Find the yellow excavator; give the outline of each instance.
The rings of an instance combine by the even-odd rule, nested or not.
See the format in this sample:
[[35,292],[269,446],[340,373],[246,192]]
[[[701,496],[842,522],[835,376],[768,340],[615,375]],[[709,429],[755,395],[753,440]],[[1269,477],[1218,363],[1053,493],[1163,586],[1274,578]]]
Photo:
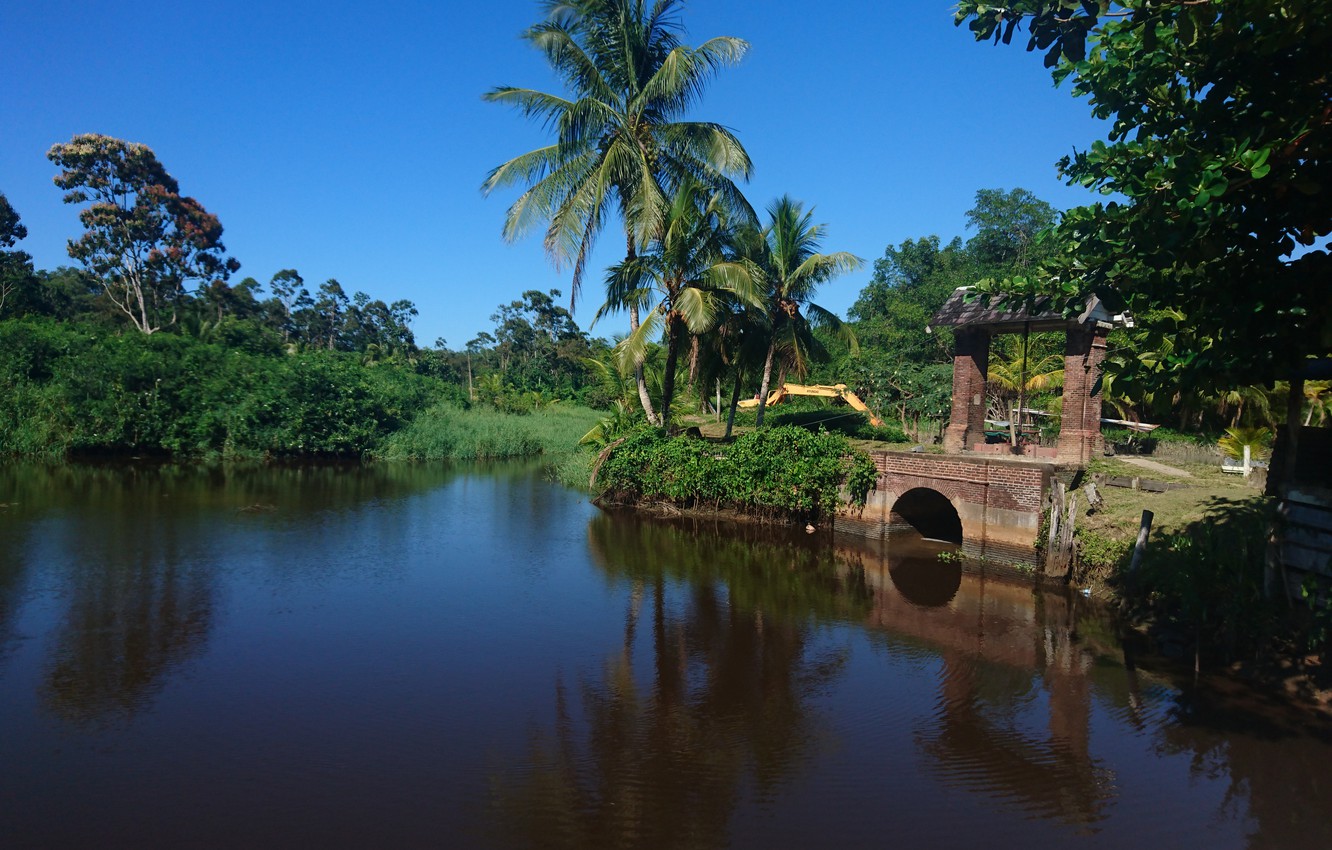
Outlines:
[[[866,414],[874,428],[884,425],[883,421],[872,412],[855,393],[849,390],[845,384],[829,385],[801,385],[788,383],[770,392],[765,406],[770,407],[791,396],[807,396],[840,399],[853,408]],[[747,408],[758,407],[759,399],[748,399],[738,403],[738,407]]]

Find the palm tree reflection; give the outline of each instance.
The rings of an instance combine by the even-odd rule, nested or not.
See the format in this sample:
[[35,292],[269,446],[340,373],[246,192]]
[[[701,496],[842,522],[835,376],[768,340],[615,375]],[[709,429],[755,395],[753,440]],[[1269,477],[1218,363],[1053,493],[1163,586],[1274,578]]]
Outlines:
[[[842,619],[865,615],[868,599],[864,589],[838,576],[830,552],[792,542],[767,544],[701,529],[599,516],[589,525],[589,542],[600,567],[611,580],[629,582],[623,644],[608,660],[601,678],[579,683],[577,706],[564,682],[557,682],[557,716],[554,730],[534,733],[525,767],[499,776],[494,801],[507,841],[540,846],[609,847],[632,845],[724,846],[730,815],[744,792],[768,797],[793,773],[817,742],[810,699],[836,677],[845,662],[845,648],[819,649],[811,646],[807,625],[812,616],[840,613]],[[640,642],[638,634],[643,605],[649,606],[650,636]],[[635,665],[649,659],[651,680],[635,674]]]

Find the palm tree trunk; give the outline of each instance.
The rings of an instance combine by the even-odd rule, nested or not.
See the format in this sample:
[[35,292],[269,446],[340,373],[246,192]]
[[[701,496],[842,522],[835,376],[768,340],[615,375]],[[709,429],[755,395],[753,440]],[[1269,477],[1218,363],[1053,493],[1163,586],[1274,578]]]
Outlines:
[[[649,424],[654,425],[662,424],[655,413],[646,383],[643,365],[640,363],[635,365],[635,377],[639,398]],[[640,325],[640,317],[637,303],[630,303],[629,308],[631,332],[636,331]],[[632,234],[626,232],[626,263],[636,258],[636,249]]]
[[663,394],[661,416],[661,424],[669,427],[669,414],[674,392],[676,367],[678,363],[679,331],[680,319],[673,311],[667,313],[666,319],[667,329],[667,356],[662,385]]
[[737,366],[736,375],[727,420],[724,439],[729,439],[732,434],[734,421],[742,389],[743,373]]
[[[696,390],[696,384],[698,375],[698,371],[700,350],[700,342],[697,334],[691,334],[690,338],[691,342],[688,382],[691,390]],[[702,394],[700,394],[700,400],[702,400]]]
[[[662,424],[655,413],[646,383],[643,364],[639,363],[635,365],[635,378],[640,402],[645,412],[649,424],[656,425]],[[640,324],[639,312],[636,304],[631,304],[629,310],[630,314],[631,332],[637,330]]]
[[775,339],[770,345],[765,360],[760,390],[759,402],[756,419],[756,426],[761,427],[763,423],[767,399],[776,344]]

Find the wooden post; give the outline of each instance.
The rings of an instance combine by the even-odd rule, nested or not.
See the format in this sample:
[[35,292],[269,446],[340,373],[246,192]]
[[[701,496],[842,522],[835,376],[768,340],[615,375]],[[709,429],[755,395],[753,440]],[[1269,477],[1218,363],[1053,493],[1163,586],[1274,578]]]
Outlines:
[[1075,529],[1078,498],[1075,492],[1070,497],[1067,512],[1060,533],[1061,541],[1060,545],[1062,561],[1061,566],[1061,572],[1066,578],[1070,573],[1073,566],[1075,543]]
[[1046,555],[1046,574],[1053,574],[1058,560],[1058,550],[1059,532],[1063,509],[1063,483],[1056,480],[1051,488],[1049,512],[1049,521],[1050,525],[1048,533]]
[[1154,516],[1153,512],[1149,510],[1143,510],[1141,517],[1140,528],[1129,569],[1130,576],[1136,575],[1144,556],[1148,538]]

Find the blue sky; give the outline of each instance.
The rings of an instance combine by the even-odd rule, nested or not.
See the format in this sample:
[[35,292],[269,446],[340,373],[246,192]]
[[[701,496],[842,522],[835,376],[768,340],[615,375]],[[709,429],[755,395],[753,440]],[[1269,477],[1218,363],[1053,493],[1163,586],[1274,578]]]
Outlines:
[[[517,36],[541,14],[536,0],[501,0],[465,5],[440,2],[79,2],[8,0],[0,8],[0,186],[30,230],[22,245],[44,269],[70,263],[64,245],[80,231],[75,207],[63,205],[44,151],[77,133],[98,132],[149,145],[183,189],[222,220],[228,250],[247,274],[265,282],[280,268],[296,267],[312,290],[328,277],[387,301],[409,297],[421,311],[414,327],[420,344],[444,337],[454,349],[491,325],[489,315],[528,288],[569,290],[569,275],[548,264],[537,235],[511,245],[500,238],[503,213],[517,192],[483,198],[479,186],[490,167],[548,141],[542,130],[480,95],[499,84],[557,89],[539,55]],[[841,314],[852,303],[887,245],[930,234],[966,236],[964,216],[979,189],[1025,187],[1062,210],[1091,197],[1058,181],[1055,160],[1105,134],[1084,102],[1053,86],[1037,55],[974,42],[968,30],[953,27],[951,5],[930,0],[741,3],[694,0],[684,14],[690,44],[719,34],[745,38],[752,46],[744,62],[720,73],[694,116],[734,128],[757,166],[746,193],[757,209],[784,192],[811,204],[830,231],[825,250],[850,250],[868,261],[865,269],[827,284],[817,300]],[[601,267],[615,261],[621,240],[607,229],[575,317],[585,329],[595,311]],[[607,319],[591,330],[602,337],[625,331],[624,323]]]

